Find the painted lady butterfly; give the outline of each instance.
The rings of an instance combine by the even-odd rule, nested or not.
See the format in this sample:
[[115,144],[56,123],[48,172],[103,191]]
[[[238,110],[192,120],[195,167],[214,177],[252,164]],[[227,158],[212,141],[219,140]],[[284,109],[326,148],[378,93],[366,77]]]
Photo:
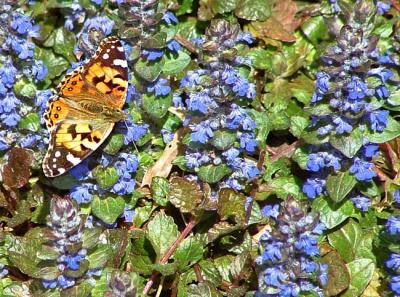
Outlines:
[[123,46],[116,37],[110,37],[102,41],[94,56],[84,65],[79,67],[65,77],[57,88],[58,95],[52,98],[49,102],[47,110],[44,116],[50,135],[49,147],[42,166],[44,173],[47,177],[54,177],[64,173],[81,162],[100,146],[108,136],[116,123],[126,118],[125,113],[121,110],[125,102],[128,84],[128,67]]

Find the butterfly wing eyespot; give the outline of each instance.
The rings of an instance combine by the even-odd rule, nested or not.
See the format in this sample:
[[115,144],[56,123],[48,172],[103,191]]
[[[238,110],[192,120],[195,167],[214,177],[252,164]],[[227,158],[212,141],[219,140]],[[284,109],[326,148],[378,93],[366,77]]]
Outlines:
[[113,121],[98,115],[92,110],[88,110],[84,104],[78,104],[83,101],[105,106],[111,109],[121,110],[125,102],[128,84],[128,67],[123,46],[117,37],[110,37],[102,41],[95,55],[85,64],[79,67],[66,76],[57,87],[58,95],[49,101],[48,108],[44,116],[50,135],[49,146],[42,165],[44,173],[47,177],[54,177],[62,174],[78,164],[87,157],[101,145],[111,132],[114,125]]

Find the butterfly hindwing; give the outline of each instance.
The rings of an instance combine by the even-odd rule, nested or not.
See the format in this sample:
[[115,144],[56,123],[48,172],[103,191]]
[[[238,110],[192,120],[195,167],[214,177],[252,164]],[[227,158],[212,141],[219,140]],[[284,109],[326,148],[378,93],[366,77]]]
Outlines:
[[51,177],[57,176],[62,174],[78,164],[87,157],[101,145],[110,133],[114,125],[113,123],[102,123],[94,121],[92,122],[80,122],[79,124],[59,123],[54,127],[51,133],[49,147],[43,162],[43,170],[46,176]]

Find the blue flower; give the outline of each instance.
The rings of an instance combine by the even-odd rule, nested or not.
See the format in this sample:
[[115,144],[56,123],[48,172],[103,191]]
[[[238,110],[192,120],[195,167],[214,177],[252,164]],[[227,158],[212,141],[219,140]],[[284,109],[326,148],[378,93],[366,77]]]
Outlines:
[[147,124],[143,124],[141,125],[137,124],[133,124],[129,121],[126,121],[126,125],[127,129],[125,134],[124,135],[124,144],[127,145],[138,140],[145,135],[148,131],[149,125]]
[[354,174],[357,180],[362,181],[368,181],[372,180],[372,178],[376,176],[376,174],[373,170],[373,164],[369,162],[356,157],[353,162],[353,163],[350,168],[350,173]]
[[400,234],[400,217],[392,216],[393,217],[389,217],[386,224],[386,229],[389,234],[393,235]]
[[233,130],[238,129],[241,124],[244,130],[252,131],[256,128],[256,124],[254,121],[247,113],[244,109],[233,103],[231,107],[232,109],[231,113],[227,116],[226,123],[226,127]]
[[336,124],[336,132],[339,134],[350,133],[353,129],[353,128],[346,120],[341,117],[336,117],[333,119],[333,123]]
[[376,8],[378,13],[382,15],[383,15],[389,11],[391,7],[391,3],[390,2],[378,1],[376,4]]
[[20,141],[20,143],[19,143],[22,148],[28,148],[32,146],[41,140],[42,137],[36,134],[26,134]]
[[74,186],[70,191],[70,195],[78,204],[87,203],[91,202],[93,195],[92,193],[94,188],[93,184],[85,183],[82,184],[77,186]]
[[257,177],[260,173],[260,172],[255,163],[256,162],[247,161],[243,161],[242,164],[241,168],[243,175],[246,179],[251,180]]
[[197,111],[202,113],[205,114],[207,113],[209,109],[217,108],[218,106],[214,100],[209,96],[209,92],[205,91],[201,91],[203,92],[198,92],[190,93],[189,95],[189,99],[186,100],[186,103],[190,111]]
[[266,205],[262,208],[261,212],[263,216],[267,217],[271,217],[277,219],[277,216],[278,218],[280,208],[279,204],[276,204],[272,205]]
[[208,142],[208,140],[214,136],[214,134],[210,126],[210,122],[208,121],[203,121],[203,122],[191,126],[192,134],[191,132],[191,137],[192,141],[196,141],[204,144]]
[[30,76],[34,77],[36,80],[40,81],[44,80],[48,72],[47,68],[43,62],[41,61],[34,61],[33,66],[32,64],[30,68],[25,68],[24,70],[24,74],[29,77]]
[[368,211],[371,205],[371,200],[368,198],[364,196],[359,195],[355,197],[350,198],[352,199],[351,200],[355,206],[356,207],[364,212]]
[[347,85],[348,97],[350,100],[354,100],[363,99],[368,93],[368,87],[365,82],[360,79],[359,77],[353,76],[350,83]]
[[102,4],[102,0],[92,0],[90,1],[97,5],[101,5]]
[[16,36],[12,35],[8,36],[5,42],[5,45],[15,52],[18,56],[19,59],[25,60],[33,57],[33,54],[34,44]]
[[236,42],[244,42],[248,44],[252,44],[253,43],[255,39],[251,33],[249,32],[241,32],[237,35],[236,40]]
[[395,271],[399,271],[400,273],[400,254],[394,253],[393,252],[390,256],[389,260],[386,261],[386,267],[387,267]]
[[200,69],[201,70],[192,71],[188,71],[186,75],[180,82],[180,86],[181,88],[188,87],[192,88],[192,87],[201,83],[201,77],[206,73],[205,71]]
[[176,40],[172,39],[174,40],[170,40],[167,44],[167,48],[172,52],[178,52],[181,48],[181,46]]
[[314,199],[322,193],[325,189],[325,187],[326,181],[322,179],[316,178],[309,178],[303,185],[302,189],[305,194],[306,194],[308,198],[313,199]]
[[125,209],[123,215],[126,223],[127,222],[132,223],[133,221],[133,219],[136,213],[135,210],[131,210],[129,207],[125,207]]
[[28,37],[38,37],[39,26],[34,26],[31,21],[30,17],[20,13],[13,13],[13,18],[10,25],[13,29],[17,31],[18,34],[23,35],[27,34]]
[[392,291],[393,291],[398,294],[400,294],[400,275],[396,275],[398,276],[393,276],[391,279],[390,285],[389,285]]
[[363,147],[363,155],[368,158],[371,158],[379,154],[379,145],[375,144],[368,144],[364,146]]
[[327,152],[319,152],[314,154],[310,154],[307,163],[307,169],[314,172],[317,172],[326,167],[331,167],[336,171],[340,170],[341,166],[341,158],[335,154],[331,154]]
[[161,49],[144,49],[142,52],[143,56],[145,56],[146,57],[148,61],[152,61],[156,60],[160,58],[164,55],[164,51]]
[[317,79],[316,83],[316,87],[318,90],[320,94],[325,94],[328,92],[329,88],[329,82],[330,78],[329,74],[328,74],[324,72],[318,72],[316,76]]
[[205,153],[196,152],[192,153],[185,154],[186,166],[191,169],[198,167],[199,167],[210,162],[211,160],[211,158]]
[[0,75],[2,83],[9,87],[9,88],[13,86],[17,73],[17,69],[15,68],[11,59],[8,59],[4,62],[3,67],[0,68]]
[[398,204],[400,204],[400,189],[398,189],[394,191],[393,195],[394,201]]
[[107,36],[111,34],[113,27],[115,22],[104,15],[99,15],[101,16],[96,16],[91,18],[87,18],[82,29],[83,32],[89,32],[93,30],[96,30],[101,31]]
[[256,141],[254,133],[240,133],[238,136],[240,143],[240,148],[244,149],[246,152],[250,153],[254,153],[257,145],[257,141]]
[[167,25],[176,24],[178,23],[178,19],[176,18],[175,14],[169,11],[168,11],[163,15],[162,20],[166,22],[164,23],[167,23]]
[[382,132],[386,127],[388,121],[389,111],[387,110],[377,110],[370,112],[368,115],[368,120],[370,124],[370,128],[374,131]]
[[157,96],[164,96],[168,95],[171,91],[171,87],[168,85],[168,81],[166,79],[162,78],[159,79],[153,83],[152,83],[147,87],[147,91],[151,93],[153,93]]

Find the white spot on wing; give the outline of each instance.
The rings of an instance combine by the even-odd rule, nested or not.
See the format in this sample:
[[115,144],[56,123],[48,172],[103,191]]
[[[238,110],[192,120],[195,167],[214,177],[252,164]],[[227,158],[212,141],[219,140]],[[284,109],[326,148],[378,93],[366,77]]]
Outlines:
[[58,168],[58,170],[59,174],[63,174],[66,170],[63,168]]
[[127,64],[126,60],[117,59],[116,58],[113,62],[114,65],[124,67],[122,68],[127,68],[128,65]]
[[56,159],[57,158],[61,156],[61,152],[60,151],[56,151],[55,154]]
[[125,49],[121,46],[119,47],[117,47],[117,49],[118,51],[123,52],[124,50]]
[[77,158],[70,153],[69,153],[66,158],[68,161],[74,165],[76,165],[80,163],[81,161],[81,159],[79,158]]
[[110,57],[109,56],[106,52],[104,55],[103,53],[103,59],[106,60]]

